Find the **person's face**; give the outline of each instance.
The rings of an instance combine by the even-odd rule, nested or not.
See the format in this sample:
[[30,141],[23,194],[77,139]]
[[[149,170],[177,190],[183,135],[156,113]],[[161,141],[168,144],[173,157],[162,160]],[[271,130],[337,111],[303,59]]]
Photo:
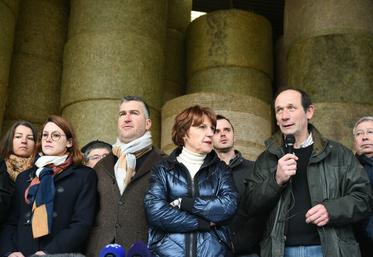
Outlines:
[[31,129],[28,127],[22,125],[18,125],[20,126],[17,126],[14,133],[13,142],[13,153],[17,156],[22,157],[26,157],[26,158],[31,156],[33,152],[35,144],[35,140]]
[[306,112],[303,107],[301,101],[301,94],[294,90],[286,90],[278,95],[275,101],[275,112],[277,124],[284,135],[293,134],[298,142],[301,143],[307,138],[308,134],[308,120],[312,118],[314,111],[314,106],[310,105]]
[[144,135],[146,131],[150,130],[151,124],[151,120],[145,117],[145,108],[142,102],[136,101],[127,101],[129,102],[124,102],[120,105],[118,123],[118,132],[119,140],[124,143],[128,143]]
[[72,141],[71,139],[67,139],[65,134],[62,129],[58,127],[55,123],[51,122],[48,122],[45,126],[42,133],[41,144],[42,142],[42,151],[44,155],[51,156],[61,156],[66,154],[68,148],[72,146]]
[[105,148],[96,148],[92,150],[91,150],[88,155],[87,158],[88,159],[85,165],[92,168],[96,165],[98,161],[99,161],[103,158],[109,154],[109,150]]
[[355,134],[354,137],[354,141],[355,149],[358,155],[365,155],[369,157],[373,157],[373,121],[364,121],[359,124],[356,128]]
[[227,120],[223,119],[219,119],[218,121],[217,119],[217,124],[215,132],[213,138],[213,146],[215,150],[220,151],[228,151],[232,149],[234,145],[234,134],[233,129],[231,125]]
[[196,127],[195,126],[191,126],[188,130],[185,136],[183,137],[184,143],[185,148],[195,153],[204,154],[211,152],[212,148],[212,136],[213,138],[215,128],[213,127],[211,122],[209,118],[207,116],[203,116],[203,123]]

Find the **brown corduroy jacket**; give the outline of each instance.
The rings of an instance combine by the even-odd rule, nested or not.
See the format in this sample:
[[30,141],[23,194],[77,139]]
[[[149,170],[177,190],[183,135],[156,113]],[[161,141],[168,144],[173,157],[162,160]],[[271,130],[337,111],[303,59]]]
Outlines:
[[89,257],[97,257],[101,249],[106,245],[114,242],[124,246],[126,250],[137,240],[143,240],[146,244],[148,226],[145,215],[144,208],[144,196],[148,189],[149,180],[152,168],[165,154],[153,146],[152,150],[147,153],[138,160],[137,159],[136,173],[122,195],[120,193],[114,174],[114,166],[118,158],[111,153],[94,166],[98,177],[98,191],[99,195],[97,216],[87,244],[87,251],[86,255]]

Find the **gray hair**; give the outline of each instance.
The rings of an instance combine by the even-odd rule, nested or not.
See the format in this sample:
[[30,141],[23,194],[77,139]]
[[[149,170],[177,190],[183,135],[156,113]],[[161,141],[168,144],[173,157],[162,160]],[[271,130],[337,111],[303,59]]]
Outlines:
[[149,108],[147,104],[141,97],[137,96],[125,96],[121,99],[120,106],[123,102],[136,101],[143,103],[144,107],[144,113],[146,118],[149,119],[150,117],[150,112]]
[[355,123],[355,124],[353,128],[353,135],[357,134],[356,133],[357,126],[363,122],[368,121],[373,121],[373,116],[365,116],[361,118]]

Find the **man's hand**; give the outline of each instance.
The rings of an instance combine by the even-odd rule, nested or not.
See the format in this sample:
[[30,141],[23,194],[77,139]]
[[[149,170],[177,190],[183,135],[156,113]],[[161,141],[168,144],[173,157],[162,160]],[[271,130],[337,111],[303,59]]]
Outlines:
[[296,174],[297,164],[298,157],[296,155],[292,154],[286,154],[278,160],[276,175],[275,177],[277,184],[282,185],[288,182],[291,176],[295,175]]
[[306,223],[311,223],[316,225],[320,227],[326,225],[329,221],[329,214],[327,210],[324,205],[320,204],[318,204],[316,205],[310,209],[308,211],[306,214]]
[[20,252],[13,252],[9,255],[7,256],[9,257],[24,257],[24,255]]

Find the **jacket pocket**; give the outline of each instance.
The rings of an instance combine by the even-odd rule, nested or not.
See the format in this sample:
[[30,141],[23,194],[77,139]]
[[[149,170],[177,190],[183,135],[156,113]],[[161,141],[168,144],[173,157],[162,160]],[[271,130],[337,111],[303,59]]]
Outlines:
[[339,256],[358,257],[362,256],[361,255],[359,245],[356,241],[352,240],[345,241],[340,239],[339,240]]

